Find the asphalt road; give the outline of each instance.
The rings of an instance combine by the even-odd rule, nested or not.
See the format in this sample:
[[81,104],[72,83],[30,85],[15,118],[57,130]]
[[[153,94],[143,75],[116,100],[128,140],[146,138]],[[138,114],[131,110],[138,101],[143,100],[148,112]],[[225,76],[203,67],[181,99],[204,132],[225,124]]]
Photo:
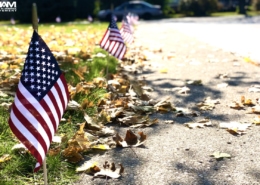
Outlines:
[[[135,132],[142,131],[148,136],[144,147],[132,149],[117,149],[94,155],[86,156],[89,161],[96,161],[100,164],[106,161],[124,164],[125,172],[120,179],[98,179],[92,180],[92,176],[81,174],[79,184],[153,185],[219,185],[226,184],[230,185],[255,184],[260,184],[260,162],[259,158],[260,150],[259,144],[260,138],[260,126],[252,125],[242,136],[235,136],[218,126],[222,122],[252,122],[255,114],[246,114],[247,108],[240,110],[230,109],[229,104],[233,101],[239,101],[242,95],[255,101],[259,97],[259,93],[253,93],[248,91],[252,85],[259,85],[260,74],[257,66],[247,63],[243,59],[243,55],[249,53],[253,55],[257,54],[259,49],[258,24],[240,23],[217,21],[202,20],[203,24],[197,20],[161,20],[163,21],[140,22],[135,33],[136,39],[135,48],[142,46],[142,51],[146,53],[149,59],[149,65],[144,68],[143,72],[138,74],[138,78],[145,78],[150,86],[156,90],[151,95],[155,100],[170,96],[170,100],[175,106],[198,111],[196,104],[202,101],[207,97],[220,100],[213,110],[203,111],[196,117],[176,117],[174,113],[152,115],[160,120],[156,126],[134,130]],[[206,117],[211,119],[213,126],[209,127],[189,129],[183,123],[198,121]],[[217,160],[209,156],[216,151],[228,153],[232,156],[228,159]],[[186,94],[182,94],[172,89],[186,85],[190,90]],[[199,86],[184,84],[188,80],[201,80],[203,85]],[[114,126],[120,133],[124,133],[127,128]],[[175,124],[166,124],[164,120],[173,120]],[[217,86],[225,82],[227,86]],[[161,73],[162,69],[168,73]],[[221,79],[221,75],[227,76]]]

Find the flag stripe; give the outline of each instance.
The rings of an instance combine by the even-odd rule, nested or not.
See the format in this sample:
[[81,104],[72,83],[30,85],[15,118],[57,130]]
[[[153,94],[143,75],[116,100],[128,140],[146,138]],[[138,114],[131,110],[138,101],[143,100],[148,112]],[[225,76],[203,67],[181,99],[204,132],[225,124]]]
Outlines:
[[[44,156],[45,153],[41,145],[36,145],[38,144],[38,140],[31,134],[17,118],[14,114],[12,110],[10,115],[11,117],[10,121],[9,119],[9,124],[12,131],[17,137],[27,148],[31,153],[37,160],[38,162],[42,163]],[[19,130],[17,129],[18,127],[19,129]]]
[[[24,101],[27,101],[28,99],[28,103],[24,106],[30,108],[28,109],[31,110],[32,110],[36,113],[32,115],[40,122],[38,123],[43,125],[42,126],[47,129],[48,127],[51,133],[51,136],[55,135],[54,134],[54,128],[52,123],[47,113],[43,107],[41,105],[28,91],[23,85],[22,83],[19,83],[18,87],[19,89],[18,93],[21,92],[25,98]],[[31,124],[36,124],[33,122],[31,122]],[[44,125],[43,124],[46,124],[47,126],[47,127]],[[51,137],[50,140],[51,142]],[[24,103],[22,104],[24,105]]]
[[[32,126],[41,131],[45,140],[48,138],[48,143],[52,142],[51,141],[52,135],[52,131],[48,126],[42,117],[43,115],[44,114],[40,113],[39,112],[34,106],[31,100],[31,103],[30,100],[33,99],[35,98],[30,95],[25,96],[26,93],[23,91],[27,91],[20,82],[19,84],[19,88],[16,94],[16,96],[14,102],[14,107],[15,105],[18,109],[18,112],[14,111],[14,112],[19,119],[24,125],[27,125]],[[20,116],[17,115],[19,112],[27,118],[24,120],[20,120]],[[34,134],[33,134],[36,138],[38,133],[38,132]],[[47,148],[49,145],[50,144],[47,144]],[[47,136],[49,137],[45,137],[45,135]]]

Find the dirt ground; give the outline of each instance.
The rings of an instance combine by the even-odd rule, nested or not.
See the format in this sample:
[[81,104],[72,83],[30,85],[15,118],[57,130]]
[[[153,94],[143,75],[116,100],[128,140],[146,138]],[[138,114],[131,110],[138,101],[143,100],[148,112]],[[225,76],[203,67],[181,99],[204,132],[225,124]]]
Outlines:
[[[137,27],[135,34],[136,46],[141,44],[145,47],[156,50],[161,47],[162,52],[153,53],[150,57],[150,65],[144,68],[143,72],[138,74],[139,78],[146,78],[147,84],[156,90],[151,94],[154,99],[161,99],[169,96],[172,103],[177,107],[181,107],[200,112],[197,117],[176,117],[174,113],[164,114],[155,114],[151,116],[159,119],[159,123],[154,126],[141,129],[135,129],[134,132],[143,131],[147,136],[147,140],[144,146],[136,148],[115,149],[91,156],[86,156],[86,160],[96,161],[100,164],[105,161],[123,164],[125,171],[120,179],[92,179],[92,175],[82,174],[77,185],[85,184],[96,185],[102,184],[131,185],[223,185],[260,184],[260,161],[259,157],[260,151],[259,143],[260,139],[260,126],[253,125],[247,129],[245,134],[236,136],[219,127],[219,123],[235,121],[252,123],[256,114],[246,114],[247,109],[237,110],[229,108],[229,104],[233,101],[239,101],[242,95],[255,101],[259,94],[247,91],[251,86],[259,84],[260,75],[258,67],[252,64],[246,63],[242,57],[234,53],[228,52],[200,41],[184,34],[166,24],[154,23],[140,23]],[[208,97],[219,99],[220,103],[216,105],[213,110],[199,111],[196,104]],[[212,121],[211,127],[189,129],[183,123],[198,121],[206,117]],[[209,155],[217,151],[227,153],[232,156],[219,161]],[[186,86],[191,90],[184,94],[172,90],[176,87]],[[185,84],[186,80],[202,80],[202,86]],[[120,133],[125,133],[128,127],[114,127]],[[173,124],[166,124],[164,120],[174,120]],[[222,83],[228,83],[226,87],[218,87]],[[220,78],[224,73],[226,78]],[[161,73],[162,69],[168,73]]]

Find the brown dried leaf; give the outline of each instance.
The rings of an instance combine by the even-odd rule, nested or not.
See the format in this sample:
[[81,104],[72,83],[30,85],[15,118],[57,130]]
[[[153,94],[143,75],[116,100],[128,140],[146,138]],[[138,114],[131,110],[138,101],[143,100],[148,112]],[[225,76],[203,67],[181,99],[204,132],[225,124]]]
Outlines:
[[245,99],[245,96],[241,96],[241,102],[243,105],[250,106],[254,106],[255,105],[252,101],[251,99]]
[[244,108],[243,104],[239,103],[240,102],[233,101],[230,105],[229,103],[229,107],[234,109],[239,110],[244,109]]
[[126,135],[123,141],[122,137],[117,133],[113,138],[113,140],[116,142],[117,146],[126,147],[136,147],[142,145],[146,139],[146,135],[142,132],[139,132],[140,138],[138,139],[137,135],[134,134],[131,130],[127,130]]

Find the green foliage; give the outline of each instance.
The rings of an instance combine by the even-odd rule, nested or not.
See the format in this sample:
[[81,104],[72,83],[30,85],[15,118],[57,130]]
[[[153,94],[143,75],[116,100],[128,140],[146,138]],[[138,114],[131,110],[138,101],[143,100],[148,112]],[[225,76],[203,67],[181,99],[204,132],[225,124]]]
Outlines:
[[207,16],[211,14],[213,12],[217,11],[217,6],[218,8],[217,1],[215,0],[181,0],[180,3],[180,11],[185,14],[189,16]]
[[94,52],[94,54],[101,53],[107,56],[105,57],[95,57],[90,61],[87,64],[87,65],[89,68],[89,72],[86,77],[87,81],[88,80],[98,77],[105,77],[107,68],[108,66],[108,73],[112,73],[112,74],[116,72],[116,68],[118,63],[117,59],[115,59],[115,57],[110,56],[105,50],[98,48],[96,48]]

